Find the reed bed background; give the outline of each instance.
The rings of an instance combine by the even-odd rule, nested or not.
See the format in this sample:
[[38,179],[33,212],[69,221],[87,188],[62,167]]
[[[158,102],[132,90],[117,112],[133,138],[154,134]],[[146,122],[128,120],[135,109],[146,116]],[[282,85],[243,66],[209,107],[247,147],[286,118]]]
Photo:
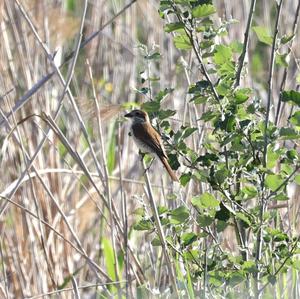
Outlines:
[[[77,0],[0,0],[0,75],[1,139],[0,261],[0,298],[105,298],[110,296],[149,297],[164,296],[169,284],[169,278],[160,247],[151,245],[154,235],[133,230],[133,225],[140,219],[139,212],[144,209],[152,216],[148,200],[149,194],[144,178],[144,172],[137,149],[128,135],[129,125],[123,117],[126,110],[148,99],[136,91],[144,86],[141,80],[143,73],[159,78],[151,87],[154,94],[165,88],[176,88],[163,102],[164,108],[177,110],[177,114],[171,118],[173,128],[192,123],[198,130],[189,141],[194,150],[201,153],[201,143],[211,129],[198,119],[209,107],[190,103],[187,89],[190,83],[200,79],[192,57],[174,47],[171,34],[166,34],[163,29],[164,24],[158,13],[159,0],[110,0]],[[184,187],[171,183],[161,165],[156,160],[148,173],[156,203],[171,207],[189,205],[191,197],[209,188],[191,183]],[[251,1],[237,1],[216,1],[217,15],[228,20],[237,19],[238,23],[230,26],[224,40],[242,42]],[[254,87],[258,96],[266,100],[265,90],[268,65],[257,53],[258,42],[252,31],[250,38],[247,73],[242,85]],[[269,209],[279,209],[282,221],[291,234],[299,229],[299,187],[293,184],[289,190],[290,200]],[[298,30],[291,51],[291,59],[285,89],[295,89],[299,83],[299,32]],[[258,1],[253,23],[272,28],[274,1]],[[291,33],[298,1],[285,0],[279,26],[281,32]],[[283,72],[279,67],[273,78],[272,120],[275,115]],[[220,243],[224,250],[238,251],[234,235],[229,227],[222,235]],[[282,281],[283,296],[290,286],[299,294],[299,272],[294,272],[293,280],[288,274]],[[155,49],[162,53],[159,63],[150,63],[143,57]],[[278,123],[286,123],[291,113],[290,107],[284,106]],[[99,30],[98,35],[79,51],[80,42]],[[60,68],[62,63],[73,50],[76,54]],[[262,49],[267,61],[269,51]],[[186,169],[183,162],[178,174]]]

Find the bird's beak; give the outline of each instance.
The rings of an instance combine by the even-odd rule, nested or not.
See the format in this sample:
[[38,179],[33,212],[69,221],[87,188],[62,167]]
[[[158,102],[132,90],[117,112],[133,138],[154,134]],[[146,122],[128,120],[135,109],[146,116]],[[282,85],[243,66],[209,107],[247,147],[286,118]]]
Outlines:
[[130,113],[128,113],[123,116],[129,118],[132,117],[132,114]]

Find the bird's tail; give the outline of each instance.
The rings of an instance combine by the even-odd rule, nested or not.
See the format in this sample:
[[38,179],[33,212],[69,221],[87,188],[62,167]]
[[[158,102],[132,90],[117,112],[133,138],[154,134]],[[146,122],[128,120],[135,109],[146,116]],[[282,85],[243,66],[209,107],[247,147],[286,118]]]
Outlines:
[[175,173],[170,166],[166,158],[164,157],[160,157],[160,159],[166,169],[173,181],[179,181]]

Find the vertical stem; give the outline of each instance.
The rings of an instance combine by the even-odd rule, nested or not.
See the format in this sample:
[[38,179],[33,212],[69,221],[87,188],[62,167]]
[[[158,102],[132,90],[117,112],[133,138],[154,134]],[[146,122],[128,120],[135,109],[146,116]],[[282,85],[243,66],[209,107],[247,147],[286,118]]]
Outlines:
[[[108,204],[108,210],[110,217],[111,235],[111,239],[114,257],[114,269],[117,282],[120,281],[120,275],[118,267],[117,257],[116,253],[115,234],[115,225],[113,212],[114,210],[112,204],[111,192],[110,185],[109,176],[106,158],[106,152],[104,147],[104,143],[102,129],[101,117],[100,108],[98,102],[94,85],[92,84],[93,98],[96,107],[97,113],[97,118],[98,132],[100,144],[100,149],[102,153],[102,162],[103,166],[105,183],[104,185],[106,193]],[[87,64],[90,78],[92,83],[93,83],[93,77],[91,68],[87,59]],[[122,299],[122,293],[120,284],[117,284],[118,292],[118,297]]]
[[283,0],[280,0],[279,4],[277,4],[277,13],[275,25],[275,29],[274,31],[272,44],[271,55],[269,74],[268,81],[268,93],[267,106],[265,123],[264,138],[264,142],[263,163],[264,168],[266,165],[268,138],[267,131],[269,123],[272,93],[273,83],[273,78],[274,62],[276,46],[276,40],[278,32],[278,26],[281,13],[282,4]]
[[129,271],[128,240],[128,226],[127,209],[127,205],[126,198],[124,190],[123,182],[122,165],[122,158],[121,154],[122,150],[121,145],[122,147],[121,138],[121,130],[120,123],[118,123],[118,158],[120,185],[121,202],[122,214],[123,227],[124,249],[125,270],[126,282],[126,298],[129,298],[129,282],[130,280],[129,275]]
[[[281,110],[282,94],[283,91],[285,87],[287,77],[288,69],[288,68],[289,65],[284,68],[284,72],[282,80],[279,94],[279,98],[277,108],[275,119],[275,125],[277,125],[279,120],[279,115]],[[296,9],[295,16],[293,24],[292,34],[295,35],[297,30],[300,12],[300,0],[298,0],[298,4]],[[294,39],[294,38],[293,38],[289,46],[288,54],[289,52],[290,54]]]
[[156,228],[162,247],[163,253],[165,257],[170,279],[172,282],[174,290],[173,290],[179,299],[179,296],[174,269],[172,265],[170,257],[168,251],[167,244],[164,233],[159,217],[155,201],[154,199],[151,185],[144,159],[141,160],[143,166],[146,183],[148,194],[148,196],[153,214],[155,222]]
[[242,72],[244,62],[247,52],[249,41],[249,35],[253,17],[255,10],[256,0],[252,0],[250,9],[248,17],[247,26],[244,35],[243,50],[239,58],[238,70],[237,71],[235,84],[234,86],[236,87],[240,85],[241,72]]
[[[277,4],[277,12],[274,31],[271,52],[270,66],[268,80],[268,93],[266,115],[264,131],[264,137],[263,160],[263,166],[266,167],[267,159],[268,134],[267,132],[269,123],[271,102],[272,97],[273,81],[274,59],[275,59],[276,41],[278,32],[278,28],[281,11],[283,0],[279,0],[281,1]],[[263,235],[263,231],[262,227],[263,225],[263,217],[265,213],[267,206],[267,195],[264,189],[265,178],[265,174],[262,174],[261,179],[261,187],[262,187],[260,212],[259,219],[259,227],[257,235],[257,243],[256,252],[255,256],[257,269],[258,271],[256,277],[255,286],[256,298],[261,298],[262,292],[259,292],[260,283],[259,282],[261,275],[261,268],[260,264],[262,253]]]

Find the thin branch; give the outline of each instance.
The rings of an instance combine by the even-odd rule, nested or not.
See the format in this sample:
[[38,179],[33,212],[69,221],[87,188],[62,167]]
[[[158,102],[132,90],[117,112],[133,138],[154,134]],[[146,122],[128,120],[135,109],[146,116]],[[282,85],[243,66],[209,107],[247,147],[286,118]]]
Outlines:
[[[93,83],[94,82],[93,77],[92,70],[87,60],[88,71],[92,87],[93,97],[97,111],[98,134],[100,142],[100,149],[102,153],[102,160],[104,171],[104,178],[103,183],[105,186],[106,195],[109,206],[108,210],[110,217],[110,222],[111,228],[110,233],[112,245],[114,259],[113,260],[115,274],[118,280],[120,280],[120,276],[118,264],[117,259],[115,239],[115,230],[116,232],[114,221],[114,217],[113,212],[111,191],[110,184],[109,175],[106,158],[106,152],[104,146],[103,134],[102,130],[101,115],[97,97],[95,87]],[[122,297],[121,289],[121,285],[117,285],[119,299]]]
[[[286,83],[287,75],[290,63],[290,61],[289,59],[288,65],[284,68],[284,72],[280,88],[279,97],[276,113],[275,120],[275,124],[276,126],[278,125],[280,110],[281,112],[282,93],[286,85]],[[298,24],[300,12],[300,0],[298,0],[298,4],[296,9],[295,16],[293,24],[292,35],[296,35]],[[288,51],[288,54],[290,54],[295,38],[293,37],[290,43]]]
[[[297,237],[293,246],[289,253],[278,268],[274,273],[273,276],[277,276],[281,270],[292,256],[294,252],[297,248],[299,243],[300,237]],[[263,285],[259,291],[259,293],[263,293],[262,292],[270,283],[270,281],[269,281]]]
[[200,66],[200,70],[202,74],[203,74],[207,81],[210,86],[212,92],[216,101],[219,102],[220,100],[218,94],[205,66],[202,57],[200,50],[199,44],[197,38],[194,33],[194,29],[193,28],[191,29],[187,26],[186,22],[182,19],[180,10],[178,12],[178,7],[171,1],[170,3],[175,12],[178,19],[178,20],[184,24],[184,29],[189,39]]
[[[276,44],[279,22],[283,0],[279,0],[281,1],[277,4],[277,12],[273,37],[271,52],[270,67],[269,71],[268,84],[268,96],[267,103],[266,116],[264,130],[264,139],[263,160],[263,166],[266,167],[267,159],[268,134],[268,129],[270,114],[271,101],[272,97],[273,79],[274,62],[275,58]],[[267,201],[264,197],[264,191],[262,194],[260,210],[259,215],[259,228],[257,234],[257,243],[255,255],[256,264],[258,271],[256,275],[255,284],[255,288],[256,296],[260,299],[260,294],[258,290],[259,288],[259,281],[261,276],[259,263],[260,263],[262,253],[263,235],[263,220],[266,208],[267,208]],[[262,175],[261,182],[262,188],[264,188],[265,176],[266,175]]]
[[166,239],[162,227],[158,213],[155,201],[153,195],[152,189],[146,166],[143,157],[141,161],[144,171],[144,175],[145,177],[149,200],[152,211],[154,217],[156,229],[161,243],[162,248],[166,261],[167,266],[168,268],[170,279],[172,282],[174,288],[175,294],[179,295],[177,286],[175,273],[171,261],[168,251]]
[[245,58],[247,53],[249,41],[250,32],[253,16],[255,11],[256,1],[257,0],[252,0],[248,17],[247,26],[244,35],[243,49],[241,54],[238,60],[238,67],[236,75],[236,80],[234,86],[235,87],[239,86],[240,84],[240,80],[243,67]]
[[266,201],[267,200],[278,192],[281,188],[287,184],[292,177],[296,174],[300,167],[300,165],[298,165],[295,169],[281,184],[273,191],[266,197]]
[[283,0],[280,0],[279,4],[277,4],[277,13],[276,17],[275,26],[273,37],[271,52],[270,66],[268,80],[268,95],[267,104],[266,115],[264,131],[264,143],[263,160],[263,164],[265,168],[266,166],[267,154],[268,136],[267,131],[269,123],[272,96],[273,82],[273,76],[274,64],[276,47],[276,43],[278,32],[279,21],[281,13],[282,4]]

